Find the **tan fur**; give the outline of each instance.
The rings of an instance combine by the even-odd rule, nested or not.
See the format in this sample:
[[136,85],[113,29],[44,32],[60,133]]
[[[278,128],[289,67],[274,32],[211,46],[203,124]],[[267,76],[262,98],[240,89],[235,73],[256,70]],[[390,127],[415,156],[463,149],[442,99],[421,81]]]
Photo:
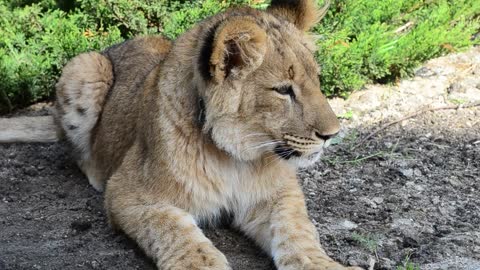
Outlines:
[[305,31],[307,30],[324,17],[330,5],[330,0],[326,1],[321,10],[317,9],[315,1],[307,0],[272,0],[270,7],[269,6],[268,11],[277,16],[283,17],[285,19],[296,25],[300,29]]
[[22,117],[4,118],[0,118],[0,143],[29,142],[54,142],[58,140],[55,130],[55,124],[53,120],[50,116],[42,116],[38,117]]
[[[77,136],[83,129],[65,130],[67,137],[80,152],[79,163],[92,184],[98,189],[105,188],[105,205],[111,223],[135,240],[156,263],[159,269],[231,269],[226,259],[201,232],[197,224],[214,222],[224,211],[234,215],[233,224],[254,240],[273,257],[278,270],[348,269],[329,258],[319,244],[316,229],[309,220],[302,193],[296,178],[296,167],[312,165],[318,158],[329,137],[339,131],[338,121],[321,93],[317,73],[318,69],[311,51],[311,42],[303,32],[306,21],[299,26],[272,13],[246,8],[235,8],[205,20],[177,39],[174,44],[160,37],[137,38],[108,49],[100,54],[92,53],[80,55],[68,64],[58,85],[58,118],[63,128],[81,116],[69,114],[78,105],[94,113],[81,115],[89,129],[88,136]],[[96,88],[80,83],[91,79],[101,83]],[[76,98],[67,104],[62,101],[71,96]]]

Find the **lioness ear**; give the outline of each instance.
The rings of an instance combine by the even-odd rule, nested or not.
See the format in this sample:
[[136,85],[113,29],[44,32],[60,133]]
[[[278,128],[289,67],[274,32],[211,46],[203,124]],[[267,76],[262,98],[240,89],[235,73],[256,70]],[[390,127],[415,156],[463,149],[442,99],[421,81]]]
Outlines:
[[272,0],[270,7],[266,10],[275,15],[281,17],[287,20],[296,25],[297,28],[303,31],[308,31],[311,27],[322,19],[326,13],[330,4],[330,0],[327,0],[323,8],[319,10],[316,5],[315,0]]
[[215,34],[213,41],[212,51],[209,63],[209,68],[210,74],[218,84],[230,76],[231,77],[237,79],[243,78],[260,66],[263,61],[264,56],[266,52],[266,32],[255,22],[253,18],[244,16],[236,16],[220,24]]

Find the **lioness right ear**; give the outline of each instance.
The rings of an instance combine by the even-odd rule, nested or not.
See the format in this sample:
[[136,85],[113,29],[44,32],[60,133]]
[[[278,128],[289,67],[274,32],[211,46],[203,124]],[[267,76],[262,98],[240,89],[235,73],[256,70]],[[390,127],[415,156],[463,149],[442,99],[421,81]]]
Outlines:
[[311,27],[322,19],[326,13],[328,9],[330,4],[330,0],[327,0],[322,8],[318,10],[315,0],[272,0],[271,4],[268,8],[267,11],[276,16],[282,17],[295,25],[299,29],[303,31],[308,31]]
[[235,16],[225,21],[218,26],[213,39],[212,49],[208,63],[210,75],[216,83],[222,83],[226,78],[241,79],[259,67],[263,61],[266,51],[266,32],[255,22],[253,18],[246,16]]

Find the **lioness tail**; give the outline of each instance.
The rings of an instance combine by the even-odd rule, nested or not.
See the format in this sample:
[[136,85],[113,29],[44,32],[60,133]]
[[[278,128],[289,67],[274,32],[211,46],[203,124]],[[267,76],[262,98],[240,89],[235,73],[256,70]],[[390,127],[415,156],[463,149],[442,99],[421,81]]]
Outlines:
[[4,118],[0,118],[0,143],[30,142],[54,142],[58,140],[58,138],[54,121],[51,116],[40,116],[38,117],[22,117]]

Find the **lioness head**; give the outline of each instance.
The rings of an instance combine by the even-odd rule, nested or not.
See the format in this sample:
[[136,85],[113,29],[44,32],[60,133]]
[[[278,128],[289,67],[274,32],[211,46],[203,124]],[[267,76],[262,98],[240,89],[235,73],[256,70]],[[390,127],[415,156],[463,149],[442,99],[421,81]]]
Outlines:
[[248,8],[233,9],[213,18],[203,32],[198,59],[198,76],[201,80],[199,91],[205,105],[205,120],[203,130],[210,133],[211,138],[217,146],[239,160],[250,161],[263,157],[274,157],[286,160],[295,165],[303,167],[314,163],[320,156],[328,140],[339,131],[339,122],[321,92],[319,80],[319,68],[314,58],[315,44],[306,32],[326,10],[318,11],[313,1],[274,0],[266,11],[260,11]]

